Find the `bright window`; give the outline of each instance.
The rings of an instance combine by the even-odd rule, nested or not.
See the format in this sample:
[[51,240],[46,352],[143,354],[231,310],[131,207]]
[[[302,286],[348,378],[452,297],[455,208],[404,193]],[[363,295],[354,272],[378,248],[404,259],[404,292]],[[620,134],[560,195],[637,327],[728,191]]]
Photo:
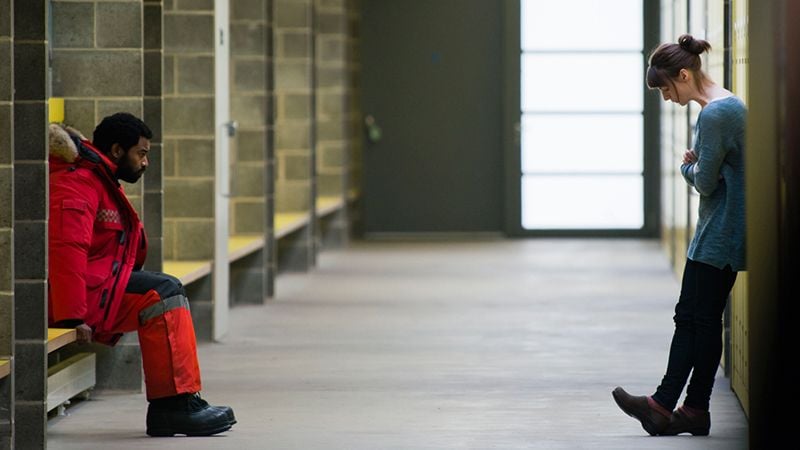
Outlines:
[[640,229],[644,224],[643,133],[643,17],[641,0],[563,0],[559,1],[521,0],[521,168],[522,226],[528,229]]

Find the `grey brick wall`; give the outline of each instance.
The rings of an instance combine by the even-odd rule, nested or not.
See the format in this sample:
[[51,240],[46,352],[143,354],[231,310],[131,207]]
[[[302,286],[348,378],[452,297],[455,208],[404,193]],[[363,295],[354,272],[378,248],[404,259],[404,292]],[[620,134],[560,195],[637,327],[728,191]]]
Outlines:
[[317,174],[318,180],[317,195],[324,196],[343,197],[345,188],[345,170],[346,166],[345,153],[347,146],[347,113],[345,109],[347,89],[347,71],[346,50],[348,43],[346,10],[344,1],[317,0],[316,14],[318,27],[316,51],[316,90],[317,106],[316,110],[317,128]]
[[[214,226],[215,145],[214,38],[214,0],[171,0],[163,3],[163,77],[162,84],[164,141],[163,146],[163,260],[212,260],[214,256]],[[207,340],[211,338],[213,302],[209,276],[186,287],[192,306],[192,314],[198,340]]]
[[265,230],[265,249],[266,269],[265,292],[267,299],[275,296],[275,280],[277,272],[277,245],[274,230],[276,207],[276,180],[275,117],[275,46],[274,0],[266,0],[267,21],[266,46],[266,82],[268,117],[266,135],[266,162],[265,166],[266,176]]
[[[65,122],[81,130],[86,137],[91,139],[94,128],[104,117],[123,110],[143,119],[154,132],[149,156],[150,166],[144,178],[135,184],[123,183],[126,194],[144,222],[148,235],[148,258],[145,268],[158,271],[161,267],[161,155],[160,60],[161,34],[160,1],[147,1],[147,6],[140,0],[100,1],[75,1],[52,0],[51,52],[53,56],[52,79],[52,96],[65,98]],[[129,370],[141,364],[140,350],[135,334],[122,339],[114,349],[102,346],[92,347],[98,356],[97,389],[140,391],[143,382],[140,370]]]
[[213,1],[189,0],[174,0],[163,4],[163,52],[164,74],[162,86],[164,147],[163,156],[163,190],[164,230],[163,255],[165,260],[213,260],[214,217],[213,213],[214,191],[214,31]]
[[[275,214],[287,212],[304,212],[312,214],[315,199],[314,154],[314,62],[314,5],[312,0],[273,0],[274,20],[273,44],[274,58],[275,152]],[[307,270],[315,264],[316,250],[314,236],[315,221],[311,220],[309,224],[292,235],[277,242],[277,264],[281,270]]]
[[161,0],[144,0],[142,26],[144,31],[143,48],[143,97],[142,101],[143,119],[154,133],[148,158],[150,164],[143,180],[143,205],[142,210],[144,223],[148,238],[148,259],[145,266],[146,270],[161,271],[163,264],[163,220],[164,216],[163,171],[163,100],[162,96],[163,74],[163,8]]
[[[315,0],[315,23],[316,27],[315,64],[316,74],[315,78],[316,158],[316,194],[318,198],[335,198],[343,202],[347,201],[347,163],[349,139],[348,115],[346,100],[348,89],[348,71],[347,50],[348,42],[347,25],[348,21],[347,6],[344,0]],[[346,207],[318,220],[317,239],[323,247],[340,247],[346,244],[349,233]]]
[[311,113],[313,96],[312,73],[313,68],[312,41],[313,37],[312,22],[312,0],[275,0],[275,39],[274,43],[275,61],[276,149],[277,176],[276,183],[276,212],[292,212],[309,211],[313,201],[311,197],[313,169],[310,165],[312,158],[312,133],[313,117]]
[[271,49],[270,2],[263,0],[232,0],[230,25],[231,41],[230,78],[231,118],[239,123],[238,136],[231,141],[231,178],[230,231],[232,235],[256,235],[264,238],[266,244],[263,249],[232,264],[230,275],[230,304],[261,303],[271,295],[272,278],[269,227],[267,212],[271,210],[268,185],[271,181],[269,128],[275,118],[272,112],[269,76]]
[[267,80],[268,39],[267,35],[270,31],[267,19],[267,2],[263,0],[232,0],[230,15],[231,50],[230,73],[231,118],[239,123],[238,136],[231,141],[231,187],[232,191],[231,206],[231,234],[237,235],[246,234],[264,235],[266,226],[265,217],[267,174],[267,128],[271,121]]
[[[118,1],[89,1],[79,2],[60,0],[52,0],[52,14],[51,47],[53,56],[52,79],[52,96],[65,98],[65,122],[79,129],[90,140],[94,128],[105,116],[122,111],[129,112],[141,118],[144,116],[143,101],[144,56],[143,51],[143,13],[142,0]],[[144,182],[134,184],[123,183],[126,193],[139,214],[143,213]]]

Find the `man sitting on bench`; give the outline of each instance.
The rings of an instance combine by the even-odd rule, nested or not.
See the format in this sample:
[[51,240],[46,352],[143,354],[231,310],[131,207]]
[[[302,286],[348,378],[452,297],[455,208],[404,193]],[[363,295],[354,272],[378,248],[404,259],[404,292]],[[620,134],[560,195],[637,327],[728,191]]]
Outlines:
[[79,342],[98,342],[114,346],[124,332],[138,331],[142,355],[147,396],[149,403],[146,420],[147,434],[153,436],[172,436],[176,434],[206,436],[226,431],[236,422],[231,407],[211,406],[199,396],[201,384],[193,324],[184,288],[177,278],[162,273],[142,271],[146,253],[146,239],[143,226],[117,180],[135,183],[147,168],[152,133],[145,123],[129,113],[118,113],[103,119],[95,129],[91,143],[73,129],[53,124],[50,129],[49,309],[49,326],[76,328]]

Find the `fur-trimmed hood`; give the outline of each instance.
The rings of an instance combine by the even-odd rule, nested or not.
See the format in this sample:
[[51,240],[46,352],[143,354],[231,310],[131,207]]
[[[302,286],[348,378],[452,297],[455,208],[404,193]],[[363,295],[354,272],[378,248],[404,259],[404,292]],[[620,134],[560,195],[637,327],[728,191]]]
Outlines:
[[49,126],[49,154],[62,160],[67,163],[71,163],[75,162],[78,156],[78,150],[72,137],[82,140],[86,139],[78,130],[60,123],[51,123]]
[[50,123],[49,128],[49,135],[50,173],[66,169],[77,164],[99,165],[105,168],[104,172],[114,183],[118,183],[114,175],[118,166],[97,149],[76,129],[60,123]]

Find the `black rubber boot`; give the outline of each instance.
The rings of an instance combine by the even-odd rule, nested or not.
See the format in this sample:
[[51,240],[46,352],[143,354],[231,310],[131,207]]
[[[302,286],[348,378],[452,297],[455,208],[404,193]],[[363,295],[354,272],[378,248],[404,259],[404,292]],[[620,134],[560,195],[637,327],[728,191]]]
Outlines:
[[212,408],[218,409],[224,412],[229,421],[231,425],[237,423],[234,413],[232,408],[228,406],[216,405],[209,405],[205,400],[201,398],[197,395],[198,399],[196,400],[200,403],[205,406],[209,406]]
[[181,395],[151,401],[148,408],[147,417],[147,434],[151,436],[172,436],[179,434],[190,436],[208,436],[229,430],[235,421],[232,409],[224,409],[208,405],[198,394],[179,394]]

